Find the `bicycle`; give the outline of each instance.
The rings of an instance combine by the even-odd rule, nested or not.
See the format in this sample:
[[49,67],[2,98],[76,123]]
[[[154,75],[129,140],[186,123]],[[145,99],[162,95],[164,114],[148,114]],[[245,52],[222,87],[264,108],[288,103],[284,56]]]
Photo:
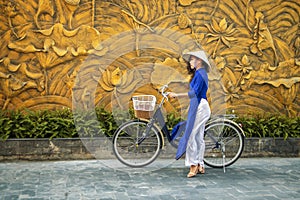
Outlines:
[[[155,110],[155,96],[150,95],[138,96],[146,99],[142,100],[137,100],[133,103],[140,103],[133,106],[135,111],[140,111],[134,106],[142,106],[141,112],[147,112],[150,119],[142,118],[133,119],[120,125],[114,134],[113,139],[113,151],[118,160],[122,163],[130,167],[143,167],[150,164],[158,157],[160,152],[164,145],[164,138],[166,137],[169,143],[175,148],[177,148],[180,139],[184,133],[185,129],[185,125],[179,126],[176,136],[172,135],[168,129],[162,112],[162,107],[165,101],[168,100],[168,92],[164,92],[168,86],[166,85],[161,88],[162,99]],[[206,124],[204,136],[206,147],[204,158],[205,165],[215,168],[224,168],[229,166],[236,162],[242,154],[244,146],[244,133],[240,125],[233,121],[232,119],[235,115],[219,115],[210,118]]]

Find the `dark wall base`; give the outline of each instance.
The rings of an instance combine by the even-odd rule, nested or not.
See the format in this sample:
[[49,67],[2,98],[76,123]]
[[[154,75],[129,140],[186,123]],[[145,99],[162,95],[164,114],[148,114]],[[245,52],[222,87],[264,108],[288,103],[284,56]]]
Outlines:
[[[73,138],[71,139],[54,139],[51,141],[48,139],[8,139],[10,140],[0,142],[0,161],[30,160],[72,160],[95,159],[94,153],[89,152],[97,152],[97,159],[106,159],[115,158],[111,150],[111,145],[107,143],[107,139],[105,140],[101,138],[92,139],[98,141],[91,144],[91,139]],[[242,157],[300,157],[299,146],[300,148],[300,138],[290,138],[286,140],[279,138],[247,138],[245,141],[245,146]],[[163,158],[168,158],[173,159],[175,154],[172,152],[163,156]],[[87,142],[89,142],[88,149],[86,147]]]

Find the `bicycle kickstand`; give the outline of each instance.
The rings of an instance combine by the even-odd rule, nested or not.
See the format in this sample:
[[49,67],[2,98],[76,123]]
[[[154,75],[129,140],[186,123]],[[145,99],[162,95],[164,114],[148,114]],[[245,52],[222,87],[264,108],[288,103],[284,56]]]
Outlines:
[[223,168],[224,174],[226,172],[225,167],[225,154],[223,154]]
[[222,144],[222,155],[223,159],[222,160],[223,168],[224,174],[226,172],[225,167],[225,146],[226,145]]

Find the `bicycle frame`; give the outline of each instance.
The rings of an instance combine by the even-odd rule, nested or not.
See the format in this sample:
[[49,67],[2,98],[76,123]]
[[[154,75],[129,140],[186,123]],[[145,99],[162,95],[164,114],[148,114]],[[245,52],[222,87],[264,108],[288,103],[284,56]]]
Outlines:
[[[153,116],[149,119],[145,119],[141,118],[129,121],[120,126],[116,132],[113,139],[113,148],[115,154],[120,161],[126,165],[136,167],[144,166],[154,161],[158,155],[160,150],[164,147],[164,138],[166,137],[168,141],[173,147],[177,148],[181,138],[185,131],[185,127],[184,123],[176,127],[176,135],[169,131],[162,111],[162,107],[165,101],[168,100],[168,93],[163,90],[168,86],[163,86],[161,92],[163,97],[154,112]],[[244,132],[239,124],[231,120],[235,115],[217,115],[211,117],[206,124],[204,136],[207,140],[210,148],[213,152],[207,150],[208,154],[213,153],[212,157],[208,157],[208,160],[203,161],[209,166],[218,168],[223,167],[225,173],[225,166],[229,166],[235,162],[240,156],[243,150],[244,142]],[[149,137],[151,145],[151,138],[155,140],[153,144],[155,149],[153,156],[144,162],[140,163],[132,163],[126,155],[133,150],[135,154],[149,153],[141,151],[136,151],[141,145],[141,150],[145,147],[142,145],[143,141],[147,141]],[[119,139],[122,141],[124,131],[127,132],[127,126],[128,128],[129,134],[131,134],[131,126],[133,129],[133,135],[134,143],[129,142],[130,148],[126,150],[121,147],[127,147],[121,143],[120,149],[118,149]],[[229,161],[226,160],[227,146],[227,141],[232,139],[237,141],[237,144],[233,143],[231,144],[238,147],[233,149],[233,156],[229,155]],[[223,160],[221,165],[218,161],[219,157]],[[124,158],[122,151],[125,151]],[[225,134],[223,138],[223,128]],[[231,147],[229,143],[229,152]],[[139,127],[143,127],[140,130]],[[226,133],[230,133],[227,136]],[[226,145],[226,151],[224,150]]]
[[[154,126],[154,124],[158,123],[161,134],[162,140],[163,140],[165,134],[165,137],[166,135],[168,141],[172,146],[176,147],[171,138],[171,135],[168,129],[162,112],[161,109],[166,99],[167,100],[168,99],[167,94],[168,93],[164,93],[164,89],[168,86],[163,86],[161,93],[163,97],[160,103],[156,109],[153,115],[148,122],[147,127],[147,128],[143,134],[143,136],[137,141],[137,145],[141,144],[149,133],[150,129]],[[234,118],[234,115],[218,115],[210,118],[206,124],[207,125],[208,125],[217,121],[225,121],[229,122],[235,126],[242,134],[243,138],[245,137],[244,133],[240,125],[229,119]],[[214,138],[209,135],[208,135],[215,143],[216,144],[215,148],[219,148],[221,144]],[[206,132],[206,130],[204,134],[208,134]],[[179,132],[183,130],[178,130]],[[164,143],[163,141],[161,142]]]
[[164,95],[163,94],[163,98],[158,106],[155,111],[153,115],[149,121],[147,125],[147,127],[144,133],[143,132],[143,137],[140,138],[137,142],[138,145],[141,144],[149,133],[150,130],[154,125],[157,122],[160,128],[161,133],[163,134],[162,137],[162,141],[163,139],[163,135],[167,136],[168,141],[170,142],[171,140],[170,132],[169,132],[161,110],[161,106],[162,108],[164,101],[168,98]]

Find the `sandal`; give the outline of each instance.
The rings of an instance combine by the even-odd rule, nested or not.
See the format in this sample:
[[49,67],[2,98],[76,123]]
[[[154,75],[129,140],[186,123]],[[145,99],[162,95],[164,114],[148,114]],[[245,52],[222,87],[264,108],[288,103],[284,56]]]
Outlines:
[[189,178],[196,176],[198,171],[199,170],[197,165],[191,165],[190,170],[190,171],[187,176]]
[[202,166],[198,164],[198,173],[201,174],[205,174],[205,170],[204,166]]

